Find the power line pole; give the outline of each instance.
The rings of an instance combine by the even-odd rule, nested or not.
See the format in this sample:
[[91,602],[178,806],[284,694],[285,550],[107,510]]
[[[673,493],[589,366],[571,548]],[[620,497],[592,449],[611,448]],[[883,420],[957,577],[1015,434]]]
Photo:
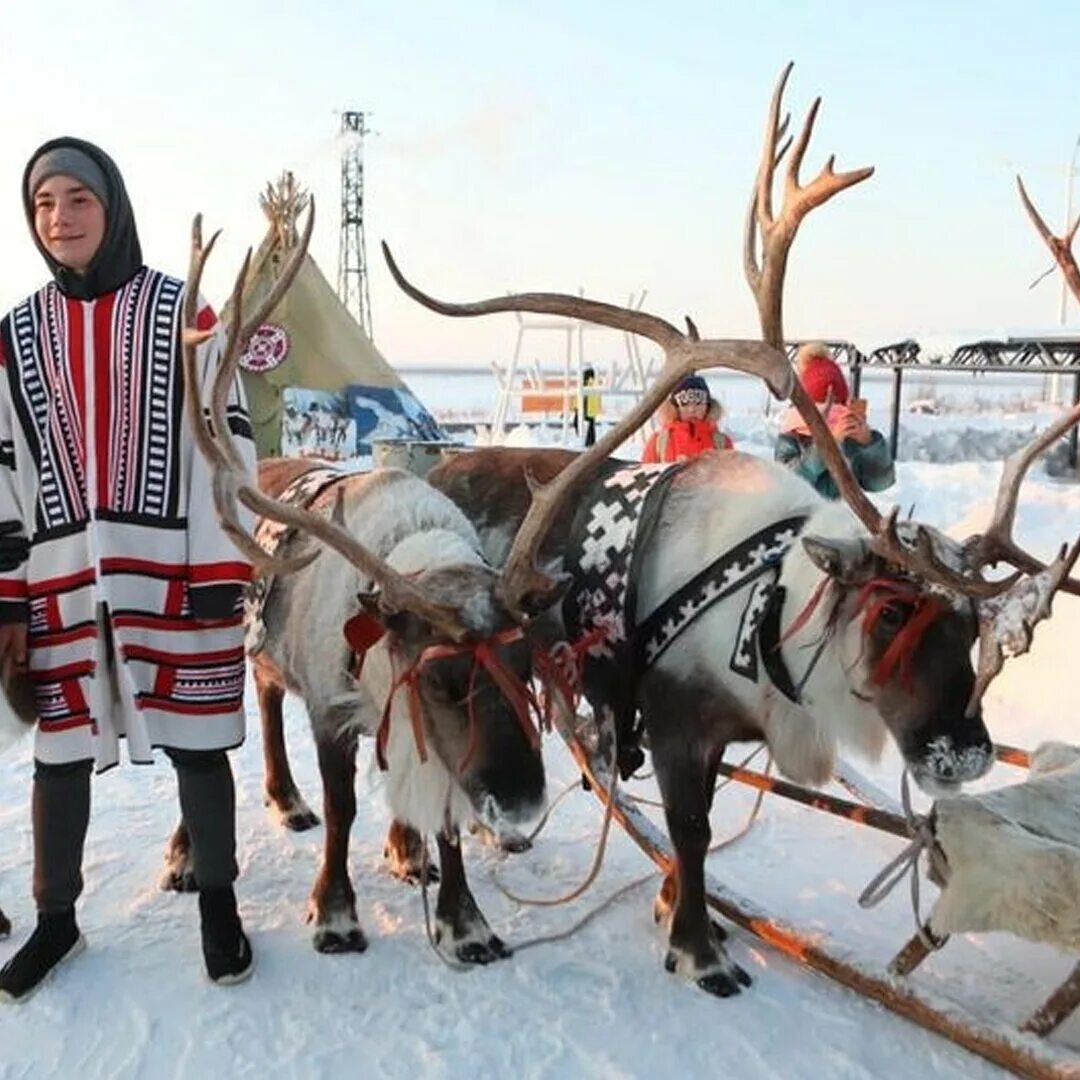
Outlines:
[[364,191],[363,138],[371,131],[366,125],[367,114],[361,111],[343,111],[341,118],[342,151],[341,164],[341,214],[338,274],[338,295],[344,305],[354,317],[368,337],[373,340],[373,335],[364,232]]

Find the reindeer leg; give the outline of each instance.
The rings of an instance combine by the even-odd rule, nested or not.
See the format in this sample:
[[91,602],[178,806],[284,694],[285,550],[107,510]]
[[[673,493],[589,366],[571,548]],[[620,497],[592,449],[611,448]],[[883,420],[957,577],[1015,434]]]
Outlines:
[[436,907],[436,941],[452,953],[457,960],[464,963],[485,964],[511,956],[511,950],[492,931],[471,893],[466,880],[458,831],[442,831],[437,838],[442,877]]
[[159,881],[159,887],[162,891],[197,892],[198,888],[196,870],[189,833],[185,822],[181,819],[168,842],[165,855],[165,868]]
[[6,938],[11,932],[11,922],[0,908],[0,939]]
[[285,691],[281,683],[266,671],[262,665],[255,664],[254,675],[261,720],[264,762],[265,804],[271,808],[281,824],[291,831],[305,831],[318,825],[319,820],[299,792],[291,773],[284,736],[284,724],[282,706]]
[[750,983],[750,976],[728,957],[708,917],[705,902],[704,863],[710,839],[709,813],[716,776],[715,766],[705,761],[693,743],[668,740],[653,748],[653,759],[664,803],[669,832],[676,852],[674,901],[665,968],[694,980],[706,991],[722,997],[731,996]]
[[[424,840],[416,829],[395,818],[389,828],[384,847],[384,857],[387,861],[388,869],[392,876],[409,885],[420,884],[424,852]],[[436,883],[439,879],[439,869],[428,861],[426,872],[426,884]]]
[[348,853],[349,835],[356,812],[355,778],[357,745],[355,736],[333,731],[319,732],[316,725],[318,759],[324,787],[325,846],[323,863],[310,899],[309,918],[316,925],[312,943],[317,951],[329,953],[365,951],[367,943],[356,916],[355,895],[348,873]]

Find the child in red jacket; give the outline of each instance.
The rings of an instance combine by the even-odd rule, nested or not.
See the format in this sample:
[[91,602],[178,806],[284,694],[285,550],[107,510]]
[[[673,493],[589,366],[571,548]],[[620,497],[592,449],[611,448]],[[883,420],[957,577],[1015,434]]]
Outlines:
[[720,403],[712,399],[707,383],[701,376],[689,375],[680,382],[667,401],[656,412],[661,427],[648,439],[642,458],[643,463],[667,463],[689,459],[714,449],[734,449],[734,442],[720,427],[723,411]]

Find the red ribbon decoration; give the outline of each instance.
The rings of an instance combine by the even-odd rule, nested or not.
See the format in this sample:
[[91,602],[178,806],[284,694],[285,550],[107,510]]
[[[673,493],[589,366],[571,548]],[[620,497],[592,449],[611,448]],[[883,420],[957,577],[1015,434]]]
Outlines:
[[916,585],[890,578],[874,578],[860,589],[857,599],[856,611],[866,609],[863,617],[863,633],[868,636],[872,632],[883,611],[892,605],[899,604],[910,606],[913,610],[874,667],[872,678],[877,685],[884,685],[899,669],[902,685],[910,691],[912,684],[912,666],[915,654],[925,632],[945,611],[943,603],[936,598],[925,593]]
[[[410,721],[419,759],[425,763],[427,758],[422,695],[418,684],[423,668],[432,661],[473,654],[468,691],[469,743],[457,768],[460,775],[475,754],[477,739],[477,724],[474,704],[476,680],[481,668],[486,671],[509,704],[534,749],[540,748],[540,730],[550,730],[553,705],[551,694],[546,692],[542,705],[534,693],[498,655],[498,648],[523,640],[524,633],[521,627],[512,627],[479,642],[456,645],[443,644],[428,646],[410,666],[395,678],[385,703],[376,738],[376,759],[381,770],[387,770],[386,754],[393,700],[401,687],[408,687]],[[599,627],[573,643],[560,642],[549,650],[537,650],[534,654],[534,663],[541,682],[555,685],[571,707],[575,707],[581,691],[581,669],[584,653],[604,639],[607,633]]]

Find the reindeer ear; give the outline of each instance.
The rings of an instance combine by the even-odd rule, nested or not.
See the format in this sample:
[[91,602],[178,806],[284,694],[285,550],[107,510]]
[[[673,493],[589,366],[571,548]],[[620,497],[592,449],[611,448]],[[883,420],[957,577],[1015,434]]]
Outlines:
[[[531,591],[520,599],[521,608],[530,619],[536,618],[557,607],[561,602],[573,581],[572,575],[548,568],[544,572],[548,578],[550,585],[541,591]],[[503,583],[501,578],[499,584],[500,595],[506,597],[502,591]]]
[[802,536],[802,544],[811,561],[821,570],[842,584],[849,585],[860,584],[870,579],[876,571],[877,557],[871,550],[869,544],[863,539],[848,539],[836,540],[817,536]]

